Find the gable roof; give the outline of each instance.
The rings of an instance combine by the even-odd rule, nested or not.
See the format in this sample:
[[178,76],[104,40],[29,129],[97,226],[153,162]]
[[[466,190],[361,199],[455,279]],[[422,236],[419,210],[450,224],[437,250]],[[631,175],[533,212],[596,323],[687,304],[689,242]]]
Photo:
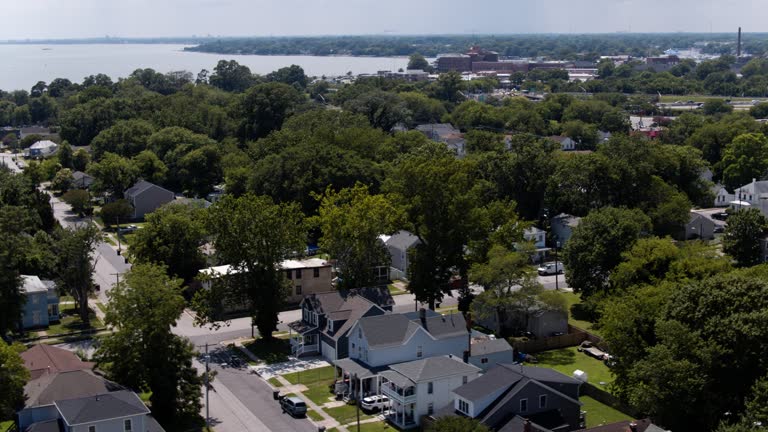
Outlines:
[[463,335],[467,334],[466,322],[461,314],[442,315],[434,312],[430,314],[425,311],[427,315],[423,321],[412,313],[400,314],[390,314],[361,318],[358,322],[364,333],[370,348],[377,348],[402,344],[421,328],[436,339]]
[[125,390],[110,393],[65,400],[56,401],[55,404],[65,422],[70,426],[79,424],[96,422],[123,417],[144,414],[149,414],[149,410],[134,392]]
[[21,275],[22,280],[23,284],[22,283],[21,291],[25,293],[30,293],[43,292],[47,293],[48,287],[41,280],[38,276]]
[[633,432],[629,424],[635,423],[635,432],[653,432],[662,431],[664,430],[656,426],[650,419],[646,418],[645,419],[635,420],[628,420],[607,424],[586,429],[582,431],[595,432]]
[[29,147],[31,149],[43,149],[51,147],[57,147],[58,145],[54,142],[50,140],[41,140],[36,142]]
[[391,365],[389,369],[407,378],[415,383],[433,380],[441,377],[475,373],[481,371],[478,367],[464,362],[457,358],[452,356],[439,356]]
[[44,344],[37,344],[20,354],[26,368],[30,371],[31,377],[34,380],[47,373],[55,373],[67,371],[84,370],[88,370],[93,369],[95,363],[89,362],[84,362],[72,352],[64,349]]
[[[307,296],[302,300],[302,307],[305,302],[318,314],[331,314],[329,313],[345,310],[351,310],[355,307],[362,307],[365,302],[369,305],[376,305],[382,308],[392,307],[395,303],[387,288],[363,288],[359,289],[330,291],[321,293],[314,293]],[[347,303],[351,300],[357,298],[354,302]]]
[[[531,367],[518,364],[500,364],[490,369],[481,377],[454,390],[455,394],[467,400],[474,400],[483,397],[492,392],[511,387],[509,394],[515,394],[520,389],[532,381],[536,381],[540,383],[575,384],[582,384],[578,381],[552,369],[546,368]],[[515,389],[516,385],[520,387]]]
[[135,197],[148,190],[152,188],[157,188],[170,194],[175,195],[174,193],[166,189],[154,184],[144,180],[138,180],[132,187],[128,189],[124,192],[124,196],[129,197]]
[[106,393],[125,389],[120,385],[105,379],[88,370],[76,370],[42,375],[36,379],[29,381],[25,387],[25,393],[28,399],[26,405],[28,407],[51,404],[55,401]]
[[408,231],[402,230],[395,233],[386,240],[385,243],[388,246],[404,251],[410,248],[419,243],[419,238],[413,234]]
[[509,343],[504,339],[485,339],[481,340],[475,341],[471,344],[471,356],[479,356],[492,354],[507,351],[511,353],[513,349]]

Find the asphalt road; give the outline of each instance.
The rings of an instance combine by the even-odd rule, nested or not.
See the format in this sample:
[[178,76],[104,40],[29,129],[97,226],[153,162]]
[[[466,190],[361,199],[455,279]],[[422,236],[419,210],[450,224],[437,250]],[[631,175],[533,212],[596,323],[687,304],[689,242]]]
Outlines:
[[10,169],[12,173],[21,173],[22,171],[15,162],[15,158],[20,155],[15,155],[8,153],[0,153],[0,165],[4,166]]

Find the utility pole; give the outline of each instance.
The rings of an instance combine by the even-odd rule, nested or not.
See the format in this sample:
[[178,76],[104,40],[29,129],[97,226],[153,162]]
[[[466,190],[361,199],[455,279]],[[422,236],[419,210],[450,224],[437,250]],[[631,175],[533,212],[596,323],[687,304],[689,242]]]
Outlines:
[[206,427],[209,431],[210,429],[209,402],[209,361],[208,348],[208,344],[206,341],[205,348],[205,376],[206,398],[205,404],[206,406]]
[[116,285],[119,285],[120,281],[120,277],[119,279],[120,273],[112,273],[114,274],[110,274],[116,276]]
[[558,262],[558,249],[560,245],[560,241],[556,241],[555,246],[555,279],[556,291],[559,291],[558,278],[559,273]]
[[360,406],[362,394],[361,382],[357,379],[357,374],[355,374],[353,379],[356,384],[356,389],[358,393],[355,398],[356,402],[357,432],[360,432]]
[[121,251],[120,232],[120,227],[119,216],[116,216],[117,228],[117,233],[118,249],[117,254],[120,255],[121,255]]

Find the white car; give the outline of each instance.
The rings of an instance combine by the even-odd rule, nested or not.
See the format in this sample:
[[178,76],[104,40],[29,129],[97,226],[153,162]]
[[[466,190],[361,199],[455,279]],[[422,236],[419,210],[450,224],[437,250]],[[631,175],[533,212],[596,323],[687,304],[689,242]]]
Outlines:
[[388,397],[384,395],[374,395],[362,399],[361,406],[362,409],[368,411],[378,411],[384,408],[388,405],[389,401]]
[[546,263],[537,269],[538,274],[544,276],[542,275],[547,275],[562,274],[564,270],[563,263],[561,262],[553,263],[555,262],[549,262],[551,263]]

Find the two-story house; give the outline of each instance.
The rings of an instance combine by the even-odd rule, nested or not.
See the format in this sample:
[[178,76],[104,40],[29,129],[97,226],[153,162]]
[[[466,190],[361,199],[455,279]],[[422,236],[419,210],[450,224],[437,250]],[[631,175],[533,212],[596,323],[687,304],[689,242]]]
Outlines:
[[768,216],[768,180],[758,181],[754,178],[751,183],[745,185],[735,189],[734,193],[737,199],[729,204],[731,207],[737,210],[743,208],[750,207],[759,209],[762,213],[764,215]]
[[133,207],[132,219],[143,219],[145,215],[154,211],[163,205],[174,201],[175,195],[173,192],[152,183],[140,179],[138,182],[124,192],[124,197]]
[[340,359],[346,358],[348,354],[348,336],[350,328],[362,317],[386,314],[393,309],[394,300],[386,288],[363,288],[363,289],[331,291],[320,293],[313,293],[305,296],[300,305],[303,319],[288,324],[292,353],[297,356],[313,354],[319,354],[331,362]]
[[408,276],[409,259],[408,255],[410,249],[414,247],[420,243],[419,237],[405,230],[401,230],[391,235],[381,235],[379,238],[387,249],[390,256],[390,262],[389,277],[392,279],[403,279],[407,280]]
[[59,321],[59,298],[53,281],[42,281],[39,277],[35,276],[21,275],[22,283],[21,292],[25,299],[21,320],[21,328],[24,329],[48,326],[50,323]]
[[531,260],[537,263],[542,262],[546,257],[549,250],[546,246],[546,232],[543,230],[536,227],[531,227],[523,230],[523,237],[526,242],[533,243],[534,249],[531,253]]
[[347,359],[341,359],[334,362],[340,371],[344,382],[350,383],[340,392],[350,397],[357,397],[379,393],[379,372],[394,364],[437,356],[450,355],[462,358],[468,350],[469,338],[466,322],[461,314],[442,315],[430,310],[422,309],[418,312],[360,317],[349,329],[348,346],[349,354]]
[[479,376],[481,369],[473,365],[463,362],[460,357],[450,356],[439,356],[391,365],[388,370],[380,372],[381,388],[381,393],[390,399],[390,409],[386,419],[400,428],[409,428],[419,426],[422,416],[432,416],[437,409],[452,402],[452,391],[474,380]]
[[554,431],[571,431],[579,428],[580,411],[579,392],[581,382],[551,369],[525,366],[520,364],[500,364],[475,380],[454,390],[452,403],[448,407],[441,409],[439,415],[461,415],[475,418],[493,430],[503,430],[509,423],[521,423],[521,418]]

